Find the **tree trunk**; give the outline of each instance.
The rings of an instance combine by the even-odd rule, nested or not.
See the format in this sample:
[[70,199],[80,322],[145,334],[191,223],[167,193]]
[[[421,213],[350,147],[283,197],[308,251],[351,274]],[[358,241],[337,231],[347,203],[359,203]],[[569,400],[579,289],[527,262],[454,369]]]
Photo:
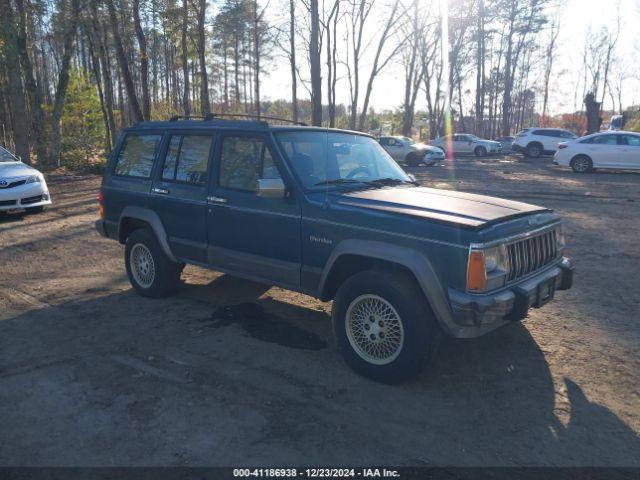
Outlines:
[[254,44],[254,93],[255,97],[254,99],[256,107],[256,115],[261,116],[260,93],[260,78],[259,80],[260,64],[261,44],[260,26],[261,14],[259,17],[257,9],[258,7],[257,0],[253,0],[254,30],[253,28]]
[[122,77],[123,78],[134,122],[140,122],[144,120],[144,117],[138,101],[137,95],[129,67],[129,63],[127,59],[118,26],[118,20],[115,7],[113,0],[106,0],[106,2],[109,12],[111,26],[116,50],[116,54]]
[[290,67],[292,87],[292,115],[294,121],[298,121],[299,116],[298,112],[297,89],[296,51],[295,40],[295,0],[290,0],[290,33],[289,37],[290,45]]
[[139,0],[133,0],[133,11],[134,27],[139,47],[141,84],[142,96],[142,112],[145,120],[150,120],[151,116],[150,107],[149,82],[149,73],[147,47],[146,39],[141,25]]
[[20,64],[22,68],[25,88],[30,101],[31,113],[31,130],[35,139],[35,143],[37,162],[42,164],[46,163],[47,156],[46,147],[46,139],[44,133],[44,116],[42,108],[42,102],[41,91],[38,87],[34,78],[33,65],[29,56],[27,48],[27,15],[24,3],[24,0],[16,0],[16,5],[19,18],[19,28],[17,38],[18,51],[20,58]]
[[183,0],[182,5],[182,15],[181,42],[182,56],[183,78],[183,99],[182,99],[184,115],[188,117],[191,115],[190,98],[190,85],[187,42],[188,24],[188,0]]
[[10,0],[0,0],[0,37],[4,41],[3,50],[7,67],[6,69],[9,104],[11,115],[12,136],[16,155],[20,156],[26,163],[30,163],[30,154],[28,132],[29,133],[27,111],[18,55],[17,34],[15,30],[13,9]]
[[310,49],[311,89],[312,115],[312,124],[315,126],[321,126],[322,122],[322,92],[321,63],[319,45],[319,21],[318,0],[310,0],[311,12],[311,26]]
[[211,111],[209,96],[208,78],[206,64],[206,49],[205,24],[207,5],[207,0],[200,0],[200,7],[198,13],[198,48],[200,72],[200,102],[202,115],[205,115]]
[[476,54],[476,90],[475,113],[476,120],[475,131],[476,135],[483,136],[484,106],[484,73],[485,51],[484,10],[484,0],[478,0],[478,8],[477,29],[476,33],[477,37]]
[[61,119],[69,81],[69,72],[79,14],[80,0],[72,0],[70,6],[71,10],[68,14],[68,24],[64,35],[63,52],[61,61],[52,114],[51,123],[52,121],[49,145],[49,166],[60,166],[60,141]]

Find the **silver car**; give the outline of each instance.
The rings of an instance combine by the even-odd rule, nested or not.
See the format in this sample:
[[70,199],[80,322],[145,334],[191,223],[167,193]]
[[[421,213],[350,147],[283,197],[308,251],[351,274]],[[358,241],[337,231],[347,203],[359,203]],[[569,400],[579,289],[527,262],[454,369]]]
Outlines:
[[379,138],[379,142],[386,152],[398,162],[403,162],[408,166],[417,166],[421,164],[432,166],[442,162],[445,160],[444,152],[440,149],[425,144],[417,143],[410,138],[401,136],[384,136]]
[[39,171],[20,161],[21,160],[2,147],[0,147],[0,211],[23,209],[31,213],[41,212],[45,205],[50,205],[51,201],[48,189],[43,175]]
[[485,156],[489,154],[496,154],[502,152],[502,144],[498,142],[489,140],[482,139],[474,135],[468,134],[455,134],[444,136],[431,141],[431,145],[442,149],[443,151],[448,150],[452,150],[452,154],[473,154],[479,157]]

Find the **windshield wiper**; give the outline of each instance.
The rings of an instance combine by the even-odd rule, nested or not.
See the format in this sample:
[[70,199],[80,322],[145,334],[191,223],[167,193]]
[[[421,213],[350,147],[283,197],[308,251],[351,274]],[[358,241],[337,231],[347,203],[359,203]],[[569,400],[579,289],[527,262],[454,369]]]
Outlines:
[[369,183],[371,183],[381,185],[386,185],[405,184],[420,185],[417,181],[397,179],[398,178],[393,178],[387,177],[389,178],[382,178],[369,181]]
[[327,185],[333,185],[354,184],[367,184],[371,183],[367,181],[353,179],[343,178],[339,178],[335,179],[326,180],[314,183],[314,186]]

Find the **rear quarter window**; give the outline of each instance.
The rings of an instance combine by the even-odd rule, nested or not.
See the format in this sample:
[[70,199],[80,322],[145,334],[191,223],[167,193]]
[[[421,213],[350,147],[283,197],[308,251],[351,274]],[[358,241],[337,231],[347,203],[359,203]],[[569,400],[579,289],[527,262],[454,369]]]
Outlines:
[[150,178],[154,160],[161,139],[161,135],[146,135],[128,134],[125,139],[122,147],[118,155],[114,169],[114,174],[120,176],[124,176],[140,178]]

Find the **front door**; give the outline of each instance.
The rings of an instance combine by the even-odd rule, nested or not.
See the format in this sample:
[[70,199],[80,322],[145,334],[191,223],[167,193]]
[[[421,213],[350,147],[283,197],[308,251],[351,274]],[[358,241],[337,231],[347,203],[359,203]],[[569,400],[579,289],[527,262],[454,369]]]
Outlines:
[[[282,178],[283,169],[271,139],[267,134],[247,134],[238,132],[222,134],[216,150],[216,180],[208,199],[207,227],[208,231],[208,261],[214,268],[295,289],[300,287],[301,247],[300,239],[301,219],[300,208],[294,196],[288,194],[279,199],[258,196],[258,180]],[[285,184],[291,180],[284,178]]]
[[170,247],[176,257],[201,263],[205,263],[207,259],[207,242],[206,219],[208,174],[214,136],[211,132],[191,132],[187,133],[173,132],[167,136],[152,188],[152,196],[153,210],[159,214],[166,231]]
[[631,169],[640,169],[640,135],[625,134],[618,135],[620,146],[620,168]]
[[593,163],[595,168],[599,167],[618,168],[620,167],[620,156],[622,147],[618,145],[617,135],[613,134],[602,134],[593,138],[591,149]]

